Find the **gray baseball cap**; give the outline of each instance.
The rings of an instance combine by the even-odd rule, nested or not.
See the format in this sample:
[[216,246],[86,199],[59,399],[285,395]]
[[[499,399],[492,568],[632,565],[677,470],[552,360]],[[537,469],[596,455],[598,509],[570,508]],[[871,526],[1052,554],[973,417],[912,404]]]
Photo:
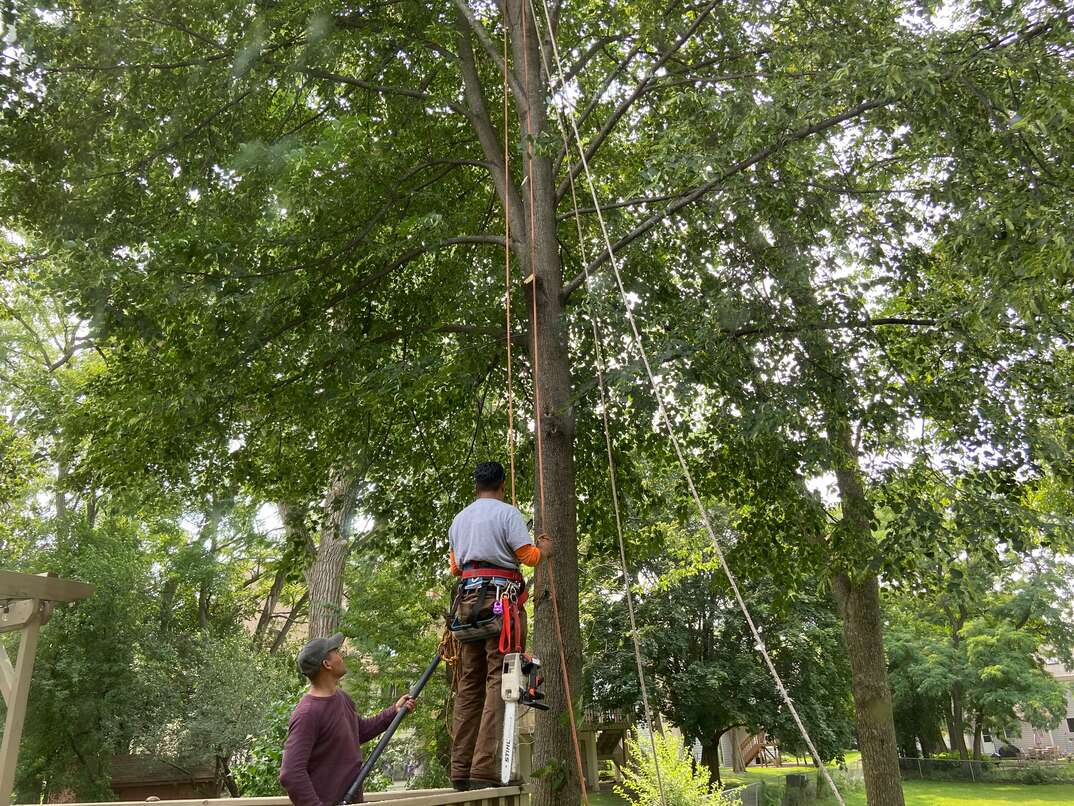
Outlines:
[[312,639],[303,646],[297,657],[297,664],[300,671],[307,676],[316,674],[321,667],[323,661],[331,651],[339,649],[345,639],[343,633],[337,633],[331,636]]

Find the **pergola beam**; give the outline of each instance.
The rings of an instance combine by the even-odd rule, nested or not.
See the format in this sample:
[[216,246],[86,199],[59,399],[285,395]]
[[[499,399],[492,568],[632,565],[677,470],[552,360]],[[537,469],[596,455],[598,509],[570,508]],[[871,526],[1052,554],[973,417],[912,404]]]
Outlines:
[[17,658],[13,666],[4,648],[0,645],[0,690],[7,707],[3,738],[0,744],[0,806],[10,806],[20,742],[27,708],[30,685],[41,628],[47,622],[55,602],[71,602],[85,598],[93,593],[94,585],[53,577],[0,571],[0,632],[20,631],[20,638]]
[[94,592],[94,586],[86,583],[49,576],[0,571],[0,601],[21,599],[26,600],[35,599],[50,602],[70,602],[86,598]]

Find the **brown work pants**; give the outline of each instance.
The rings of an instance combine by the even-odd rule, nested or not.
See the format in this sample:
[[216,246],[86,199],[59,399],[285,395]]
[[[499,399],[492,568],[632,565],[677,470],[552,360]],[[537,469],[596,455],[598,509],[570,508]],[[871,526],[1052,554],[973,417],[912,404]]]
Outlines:
[[[499,781],[504,708],[501,692],[503,657],[499,650],[499,636],[482,641],[460,645],[457,688],[454,705],[452,732],[452,751],[450,776],[452,780],[468,779]],[[527,622],[525,609],[520,606],[521,646],[525,646]]]

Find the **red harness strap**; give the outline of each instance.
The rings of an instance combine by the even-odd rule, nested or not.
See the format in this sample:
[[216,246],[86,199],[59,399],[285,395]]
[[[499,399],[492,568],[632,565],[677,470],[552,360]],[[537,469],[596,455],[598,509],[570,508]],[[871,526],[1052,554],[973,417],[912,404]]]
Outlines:
[[[520,609],[528,599],[528,591],[524,588],[514,600],[503,594],[499,600],[502,608],[502,624],[498,647],[501,654],[506,654],[522,651],[522,633]],[[473,578],[477,577],[505,579],[512,582],[524,583],[524,579],[520,571],[489,565],[479,565],[462,570],[461,578]]]
[[506,579],[510,581],[523,582],[523,575],[517,570],[502,568],[495,566],[478,566],[464,569],[461,574],[462,578],[485,577],[496,577]]

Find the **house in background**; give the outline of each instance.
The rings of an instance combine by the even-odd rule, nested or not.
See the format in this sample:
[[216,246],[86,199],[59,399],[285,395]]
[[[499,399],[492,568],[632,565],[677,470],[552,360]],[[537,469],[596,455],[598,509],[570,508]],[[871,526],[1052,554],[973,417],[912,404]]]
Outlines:
[[[1066,687],[1066,712],[1058,727],[1051,730],[1039,730],[1024,722],[1019,722],[1016,728],[1004,732],[997,737],[987,733],[983,734],[982,750],[985,755],[993,754],[1006,744],[1014,745],[1027,756],[1040,755],[1052,755],[1063,756],[1074,755],[1074,694],[1071,689],[1074,684],[1074,671],[1067,669],[1060,663],[1050,663],[1044,668]],[[967,737],[967,746],[972,747],[972,735]]]

